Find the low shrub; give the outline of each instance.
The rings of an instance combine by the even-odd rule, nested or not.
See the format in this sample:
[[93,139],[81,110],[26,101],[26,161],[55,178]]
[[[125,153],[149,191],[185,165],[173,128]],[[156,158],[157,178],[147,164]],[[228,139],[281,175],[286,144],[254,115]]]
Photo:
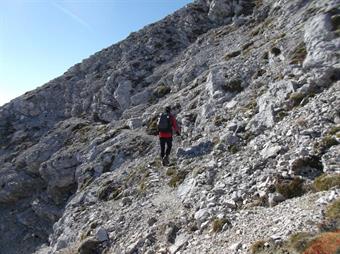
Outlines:
[[298,252],[298,253],[302,253],[308,246],[309,243],[313,236],[312,234],[305,232],[297,232],[299,233],[292,234],[288,239],[287,244],[286,242],[287,247]]
[[338,199],[332,203],[326,208],[326,212],[325,214],[327,219],[338,220],[340,220],[340,199]]
[[329,232],[323,233],[319,235],[314,239],[308,243],[308,247],[304,250],[303,254],[336,254],[340,253],[340,230],[336,231],[338,232]]
[[318,225],[319,230],[322,232],[334,232],[340,229],[340,199],[337,200],[330,204],[326,207],[325,216],[324,220],[319,224]]
[[264,52],[262,56],[263,61],[264,60],[268,60],[269,58],[269,53],[268,52]]
[[320,141],[315,143],[314,148],[315,151],[320,154],[324,154],[327,150],[333,146],[337,145],[338,143],[336,139],[330,135],[325,135]]
[[222,86],[222,89],[226,92],[239,92],[243,91],[243,87],[241,86],[242,82],[242,80],[238,79],[235,79],[231,80]]
[[309,167],[317,170],[318,171],[314,173],[315,177],[316,177],[322,174],[323,170],[323,165],[319,156],[312,155],[312,156],[305,157],[299,158],[294,161],[291,166],[292,171],[297,175],[305,175],[304,168]]
[[228,151],[233,154],[237,154],[235,153],[239,152],[239,149],[237,145],[231,145],[229,146],[228,147]]
[[306,96],[305,94],[298,92],[294,92],[290,94],[289,99],[291,102],[293,107],[295,107],[299,105]]
[[158,124],[157,126],[158,119],[158,115],[157,115],[153,117],[147,122],[146,131],[146,133],[150,135],[158,135]]
[[227,120],[223,118],[224,117],[219,115],[215,117],[213,121],[215,126],[218,126],[216,127],[223,125],[223,122],[224,124]]
[[112,182],[108,182],[108,183],[101,187],[97,192],[97,196],[99,200],[108,201],[114,199],[112,200],[117,200],[119,195],[122,191],[122,187],[116,185]]
[[170,93],[171,89],[171,88],[163,84],[161,84],[161,85],[155,88],[153,92],[153,95],[158,98],[161,98],[165,96],[166,94]]
[[328,132],[329,135],[334,135],[338,133],[339,131],[340,133],[340,126],[335,126],[331,128]]
[[277,121],[278,121],[278,122],[283,120],[287,115],[288,117],[288,112],[284,110],[279,110],[281,111],[277,112],[275,116]]
[[305,117],[298,117],[300,118],[296,119],[296,124],[301,127],[306,128],[307,128],[307,125],[308,123]]
[[334,15],[331,17],[332,29],[334,31],[338,31],[340,28],[340,15],[338,14],[339,15]]
[[147,184],[144,178],[140,183],[138,187],[138,191],[141,193],[145,192],[147,189]]
[[187,174],[187,172],[183,171],[177,171],[177,172],[173,174],[168,184],[171,187],[176,187],[181,184],[184,180]]
[[263,0],[255,0],[255,4],[256,8],[258,8],[263,5]]
[[79,243],[75,243],[77,244],[74,244],[65,248],[62,249],[56,252],[56,254],[77,254],[79,253],[78,250],[80,244]]
[[212,231],[216,233],[221,232],[222,230],[224,225],[231,222],[228,221],[228,220],[224,218],[220,219],[217,218],[213,220],[212,227]]
[[301,42],[293,51],[291,54],[291,59],[290,64],[302,64],[306,57],[307,53],[306,48],[304,42]]
[[305,192],[304,187],[304,182],[301,178],[295,177],[294,179],[290,180],[286,180],[279,182],[275,185],[276,191],[282,195],[287,199],[291,199],[290,198],[302,196]]
[[168,176],[172,176],[176,174],[177,172],[175,167],[169,167],[166,172],[167,177]]
[[313,189],[316,191],[324,191],[328,190],[333,187],[340,187],[340,174],[333,174],[329,175],[323,174],[315,179],[313,183]]
[[252,254],[256,254],[260,252],[265,249],[265,247],[266,241],[262,240],[260,240],[255,242],[251,245],[250,250]]
[[281,54],[281,50],[280,49],[276,47],[272,47],[271,49],[271,53],[275,55],[276,56],[280,55]]
[[254,74],[252,78],[255,79],[259,77],[262,77],[266,72],[266,70],[262,69],[258,69],[260,70],[257,70],[255,74]]
[[237,56],[241,54],[241,52],[239,49],[238,51],[234,51],[229,53],[225,55],[224,59],[227,60],[228,60]]
[[244,51],[248,49],[250,48],[248,47],[251,47],[254,43],[255,42],[251,41],[250,42],[245,44],[242,46],[242,50]]
[[257,101],[254,99],[250,100],[250,101],[245,107],[246,109],[251,110],[256,110],[257,106]]

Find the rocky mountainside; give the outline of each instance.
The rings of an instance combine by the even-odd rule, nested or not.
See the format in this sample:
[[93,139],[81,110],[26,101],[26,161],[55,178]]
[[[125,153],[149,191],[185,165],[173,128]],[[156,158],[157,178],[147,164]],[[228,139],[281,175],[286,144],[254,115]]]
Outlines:
[[[14,100],[0,108],[0,253],[60,253],[260,253],[339,253],[340,203],[340,56],[340,13],[338,0],[197,0],[164,19],[130,35],[126,39],[91,56],[47,84]],[[175,137],[170,167],[162,167],[160,159],[156,120],[167,104],[172,106],[182,130],[182,137]],[[319,242],[326,243],[322,252],[316,252],[315,247]]]

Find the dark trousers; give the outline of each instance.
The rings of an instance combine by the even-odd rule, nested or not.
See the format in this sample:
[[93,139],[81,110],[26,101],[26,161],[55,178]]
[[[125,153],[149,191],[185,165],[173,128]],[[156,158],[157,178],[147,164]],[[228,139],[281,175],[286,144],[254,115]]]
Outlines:
[[[172,145],[172,137],[168,138],[160,138],[161,154],[161,158],[164,158],[164,155],[169,156],[171,151]],[[165,146],[167,146],[166,150],[165,151]]]

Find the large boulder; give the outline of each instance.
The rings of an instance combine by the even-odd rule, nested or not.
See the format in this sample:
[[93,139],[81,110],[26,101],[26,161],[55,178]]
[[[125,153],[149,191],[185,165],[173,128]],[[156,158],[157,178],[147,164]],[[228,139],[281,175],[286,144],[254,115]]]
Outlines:
[[307,51],[307,55],[305,60],[303,66],[308,68],[312,67],[331,66],[337,65],[339,67],[338,57],[336,53],[339,49],[339,38],[334,37],[333,26],[331,16],[331,14],[321,14],[314,17],[305,25],[305,30],[304,39],[306,46]]
[[75,175],[76,167],[80,164],[75,153],[71,151],[65,151],[59,153],[46,162],[43,163],[40,168],[39,171],[43,179],[47,182],[48,186],[48,191],[51,196],[56,204],[63,202],[68,196],[70,191],[74,188],[75,182]]
[[257,104],[259,108],[259,113],[255,115],[255,116],[247,125],[246,129],[250,129],[254,133],[258,133],[266,128],[270,128],[274,126],[276,119],[275,115],[277,110],[282,108],[283,104],[288,98],[291,93],[295,91],[295,86],[291,81],[281,80],[270,85],[269,90],[257,99]]
[[34,192],[35,189],[39,188],[44,186],[42,182],[39,178],[34,178],[30,176],[24,172],[17,172],[11,164],[7,163],[1,167],[0,172],[0,203],[11,203],[23,198],[31,196]]
[[214,144],[209,140],[204,140],[197,143],[197,144],[192,146],[188,148],[179,148],[177,151],[177,155],[178,157],[191,158],[206,155],[204,154],[209,154],[212,150]]
[[132,85],[131,81],[127,80],[124,81],[118,84],[118,86],[114,93],[114,97],[118,102],[121,108],[121,109],[125,109],[129,107],[130,103],[131,102],[130,97],[132,86]]

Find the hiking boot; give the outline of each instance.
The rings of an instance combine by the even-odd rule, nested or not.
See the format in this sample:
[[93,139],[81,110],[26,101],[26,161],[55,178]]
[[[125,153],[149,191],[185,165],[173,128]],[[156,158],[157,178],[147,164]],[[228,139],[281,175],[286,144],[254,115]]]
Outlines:
[[162,161],[163,166],[165,166],[169,165],[169,157],[167,156],[165,156]]

